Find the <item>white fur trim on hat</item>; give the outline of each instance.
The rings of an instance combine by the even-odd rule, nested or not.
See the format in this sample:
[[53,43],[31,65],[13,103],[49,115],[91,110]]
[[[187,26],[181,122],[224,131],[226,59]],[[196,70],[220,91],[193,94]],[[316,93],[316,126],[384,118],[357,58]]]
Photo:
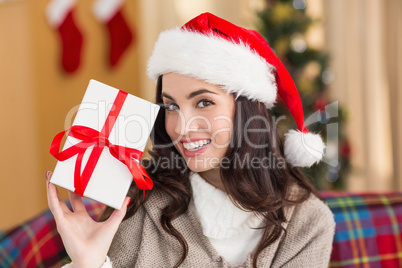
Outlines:
[[246,43],[234,43],[212,34],[208,35],[178,28],[161,33],[158,40],[155,45],[154,50],[149,60],[147,73],[149,77],[156,81],[159,76],[165,74],[172,72],[202,80],[209,83],[222,86],[228,93],[235,93],[239,96],[244,96],[253,101],[259,101],[265,104],[268,109],[272,107],[275,102],[277,94],[277,86],[275,80],[275,67],[267,63],[258,53],[251,50]]
[[291,130],[285,134],[284,151],[285,157],[287,162],[296,167],[310,167],[321,160],[324,153],[325,145],[319,135],[311,133],[304,133],[299,131]]
[[65,19],[69,11],[75,6],[76,2],[75,0],[52,0],[47,6],[46,11],[46,15],[49,22],[52,27],[58,28]]

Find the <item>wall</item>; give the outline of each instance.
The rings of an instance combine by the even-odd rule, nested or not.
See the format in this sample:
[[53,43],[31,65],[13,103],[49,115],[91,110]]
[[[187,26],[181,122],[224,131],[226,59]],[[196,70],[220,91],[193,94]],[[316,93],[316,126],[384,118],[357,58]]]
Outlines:
[[326,34],[327,38],[326,42],[331,58],[331,66],[336,78],[331,87],[331,95],[341,103],[346,108],[348,113],[347,134],[350,139],[352,148],[352,173],[347,183],[349,190],[360,191],[375,191],[402,190],[401,162],[401,148],[402,140],[400,102],[402,101],[401,80],[402,75],[400,62],[402,50],[400,34],[402,27],[400,16],[402,9],[401,1],[397,0],[380,1],[374,0],[358,0],[354,1],[340,0],[329,0],[325,2]]
[[[95,79],[140,96],[138,64],[138,43],[133,43],[115,69],[111,69],[107,64],[108,46],[108,35],[105,27],[97,22],[92,13],[92,1],[79,1],[75,14],[75,19],[84,36],[81,66],[76,73],[66,74],[60,69],[59,59],[61,46],[58,32],[49,25],[45,16],[46,4],[50,1],[40,0],[33,1],[21,0],[20,1],[0,3],[0,34],[5,37],[0,43],[0,78],[2,82],[1,89],[0,109],[3,126],[0,135],[0,144],[2,149],[0,165],[1,176],[0,199],[0,208],[2,215],[0,223],[0,229],[5,229],[35,215],[47,207],[44,175],[46,170],[53,170],[56,162],[49,154],[49,147],[54,135],[63,130],[66,116],[70,110],[80,103],[84,92],[90,79]],[[137,5],[138,1],[126,1],[123,11],[133,31],[138,24]],[[64,191],[63,197],[67,197]]]
[[396,0],[385,1],[385,7],[384,9],[386,13],[385,19],[385,23],[387,26],[385,31],[386,37],[386,44],[385,48],[386,52],[386,59],[387,65],[386,67],[390,90],[391,108],[392,131],[393,153],[394,176],[393,185],[393,189],[402,190],[402,165],[400,164],[402,157],[402,104],[402,30],[402,1]]
[[0,31],[1,35],[0,48],[0,116],[1,120],[0,145],[1,150],[0,157],[0,179],[1,183],[0,192],[0,210],[1,214],[0,229],[10,225],[36,213],[45,206],[45,202],[38,193],[42,192],[42,185],[39,181],[40,160],[37,153],[39,148],[37,143],[38,127],[36,123],[38,117],[34,101],[34,89],[31,50],[31,36],[29,26],[29,5],[24,1],[0,3]]

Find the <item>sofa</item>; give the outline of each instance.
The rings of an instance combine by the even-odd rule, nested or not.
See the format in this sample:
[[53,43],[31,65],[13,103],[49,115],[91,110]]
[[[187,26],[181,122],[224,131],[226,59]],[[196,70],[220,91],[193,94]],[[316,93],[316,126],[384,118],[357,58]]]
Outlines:
[[[340,192],[322,192],[322,197],[333,212],[336,223],[336,230],[333,243],[333,247],[329,267],[402,267],[402,193],[398,192],[377,193],[373,192],[360,193]],[[59,267],[70,261],[65,251],[60,237],[57,232],[51,211],[47,210],[34,218],[5,232],[0,232],[0,267],[32,268],[43,267]],[[105,206],[90,200],[83,201],[94,221],[98,219]]]

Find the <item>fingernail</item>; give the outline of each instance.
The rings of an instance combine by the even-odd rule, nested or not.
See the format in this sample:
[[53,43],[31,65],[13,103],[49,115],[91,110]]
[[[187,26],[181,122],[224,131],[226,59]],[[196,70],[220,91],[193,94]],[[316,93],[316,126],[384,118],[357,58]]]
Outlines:
[[46,180],[48,184],[50,183],[50,179],[52,172],[50,171],[46,171]]
[[131,198],[129,198],[129,200],[127,204],[127,208],[128,207],[131,201]]

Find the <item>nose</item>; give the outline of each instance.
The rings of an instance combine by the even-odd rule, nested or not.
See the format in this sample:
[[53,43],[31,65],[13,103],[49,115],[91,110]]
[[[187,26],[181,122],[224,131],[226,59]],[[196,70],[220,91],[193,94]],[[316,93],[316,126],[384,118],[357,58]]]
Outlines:
[[175,128],[176,134],[183,136],[185,136],[192,132],[196,132],[205,128],[209,125],[207,118],[198,114],[191,112],[193,111],[180,110],[179,115],[178,121]]

